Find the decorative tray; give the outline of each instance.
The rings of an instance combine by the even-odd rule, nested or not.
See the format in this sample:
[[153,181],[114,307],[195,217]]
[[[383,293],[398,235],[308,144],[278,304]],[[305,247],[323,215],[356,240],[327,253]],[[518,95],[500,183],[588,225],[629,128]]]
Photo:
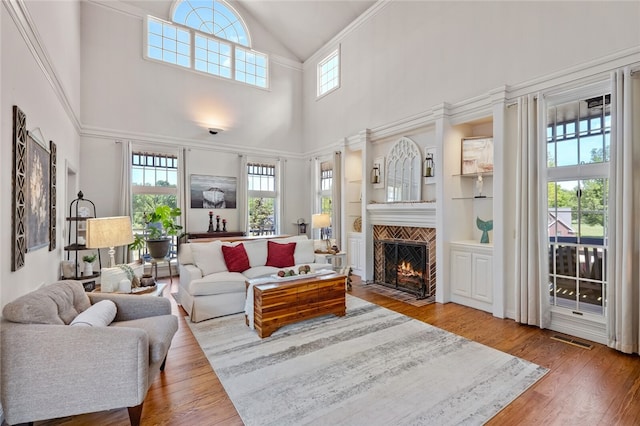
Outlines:
[[334,273],[334,271],[330,269],[324,269],[318,271],[312,272],[305,274],[301,274],[303,275],[298,274],[291,276],[287,276],[281,277],[276,274],[272,274],[271,277],[279,281],[288,281],[298,279],[310,278],[311,277],[329,274]]
[[156,290],[157,288],[157,284],[152,285],[154,286],[150,286],[133,288],[132,287],[131,294],[145,294],[150,293]]

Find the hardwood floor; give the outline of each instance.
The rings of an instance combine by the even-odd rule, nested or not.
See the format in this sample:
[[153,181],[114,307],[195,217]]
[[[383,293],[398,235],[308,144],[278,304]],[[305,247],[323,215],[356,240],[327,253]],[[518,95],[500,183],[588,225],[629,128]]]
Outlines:
[[[425,307],[415,307],[376,294],[354,280],[353,295],[497,349],[533,362],[550,369],[547,375],[487,423],[493,425],[640,425],[640,360],[638,356],[625,355],[599,344],[588,350],[551,339],[556,333],[495,318],[490,314],[455,304],[432,304]],[[180,318],[179,327],[168,356],[165,372],[153,383],[145,400],[141,425],[243,425],[240,418],[186,324],[183,310],[173,302],[168,286],[164,295],[172,300],[173,310]],[[123,409],[34,423],[38,425],[128,425],[127,409]],[[174,279],[173,289],[178,285]]]

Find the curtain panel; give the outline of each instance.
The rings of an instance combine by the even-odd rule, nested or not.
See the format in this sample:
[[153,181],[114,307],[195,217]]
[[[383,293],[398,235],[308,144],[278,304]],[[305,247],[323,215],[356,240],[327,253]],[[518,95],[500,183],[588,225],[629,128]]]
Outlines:
[[612,126],[611,145],[611,169],[609,203],[610,208],[609,227],[611,254],[608,260],[608,346],[625,353],[638,353],[640,337],[640,299],[638,266],[639,262],[637,213],[639,201],[637,196],[639,188],[637,182],[634,189],[634,164],[638,170],[638,151],[634,150],[633,119],[633,81],[629,67],[612,73],[612,114],[616,124]]
[[516,172],[518,193],[516,211],[516,265],[515,270],[516,322],[543,327],[548,326],[549,320],[545,314],[543,284],[547,280],[546,261],[546,247],[541,236],[546,235],[546,207],[545,195],[542,191],[543,186],[542,165],[545,158],[544,144],[537,138],[545,133],[540,130],[542,113],[536,96],[530,95],[518,98],[518,140]]

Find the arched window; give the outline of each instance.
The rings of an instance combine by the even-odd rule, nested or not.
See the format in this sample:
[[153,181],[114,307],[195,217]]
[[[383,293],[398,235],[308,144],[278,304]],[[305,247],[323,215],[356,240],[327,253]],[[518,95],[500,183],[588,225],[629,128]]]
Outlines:
[[182,0],[174,3],[172,17],[173,22],[168,22],[151,16],[147,16],[147,35],[145,53],[146,58],[158,60],[224,78],[238,81],[263,88],[268,88],[268,55],[250,49],[251,41],[249,33],[241,17],[231,6],[221,0]]
[[232,8],[224,2],[216,0],[184,0],[174,5],[173,20],[175,22],[208,34],[245,46],[250,47],[250,42],[248,32],[242,20]]

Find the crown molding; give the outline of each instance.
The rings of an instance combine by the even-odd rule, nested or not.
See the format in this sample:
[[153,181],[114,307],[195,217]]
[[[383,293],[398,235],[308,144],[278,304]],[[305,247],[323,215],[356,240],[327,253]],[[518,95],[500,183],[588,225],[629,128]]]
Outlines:
[[257,147],[238,145],[236,144],[232,145],[207,141],[174,137],[163,135],[135,132],[127,132],[84,125],[80,134],[81,137],[118,141],[127,140],[137,143],[165,146],[173,148],[177,147],[183,147],[189,149],[199,149],[213,151],[220,153],[229,153],[241,155],[260,155],[293,159],[306,159],[309,153],[293,153],[289,151],[284,154],[282,151]]
[[605,78],[608,78],[610,72],[618,68],[629,66],[633,69],[640,67],[640,46],[636,46],[628,49],[623,50],[583,63],[537,78],[524,82],[509,86],[508,95],[508,100],[514,100],[521,96],[548,90],[553,89],[560,86],[587,82]]
[[62,83],[58,75],[30,14],[24,0],[6,0],[2,2],[24,40],[28,48],[45,78],[51,86],[63,109],[69,118],[76,131],[80,134],[81,126],[79,116],[73,108]]
[[308,63],[314,63],[321,59],[321,56],[328,50],[335,48],[335,45],[339,44],[342,40],[383,9],[394,0],[379,0],[330,40],[321,47],[302,64],[306,65]]

